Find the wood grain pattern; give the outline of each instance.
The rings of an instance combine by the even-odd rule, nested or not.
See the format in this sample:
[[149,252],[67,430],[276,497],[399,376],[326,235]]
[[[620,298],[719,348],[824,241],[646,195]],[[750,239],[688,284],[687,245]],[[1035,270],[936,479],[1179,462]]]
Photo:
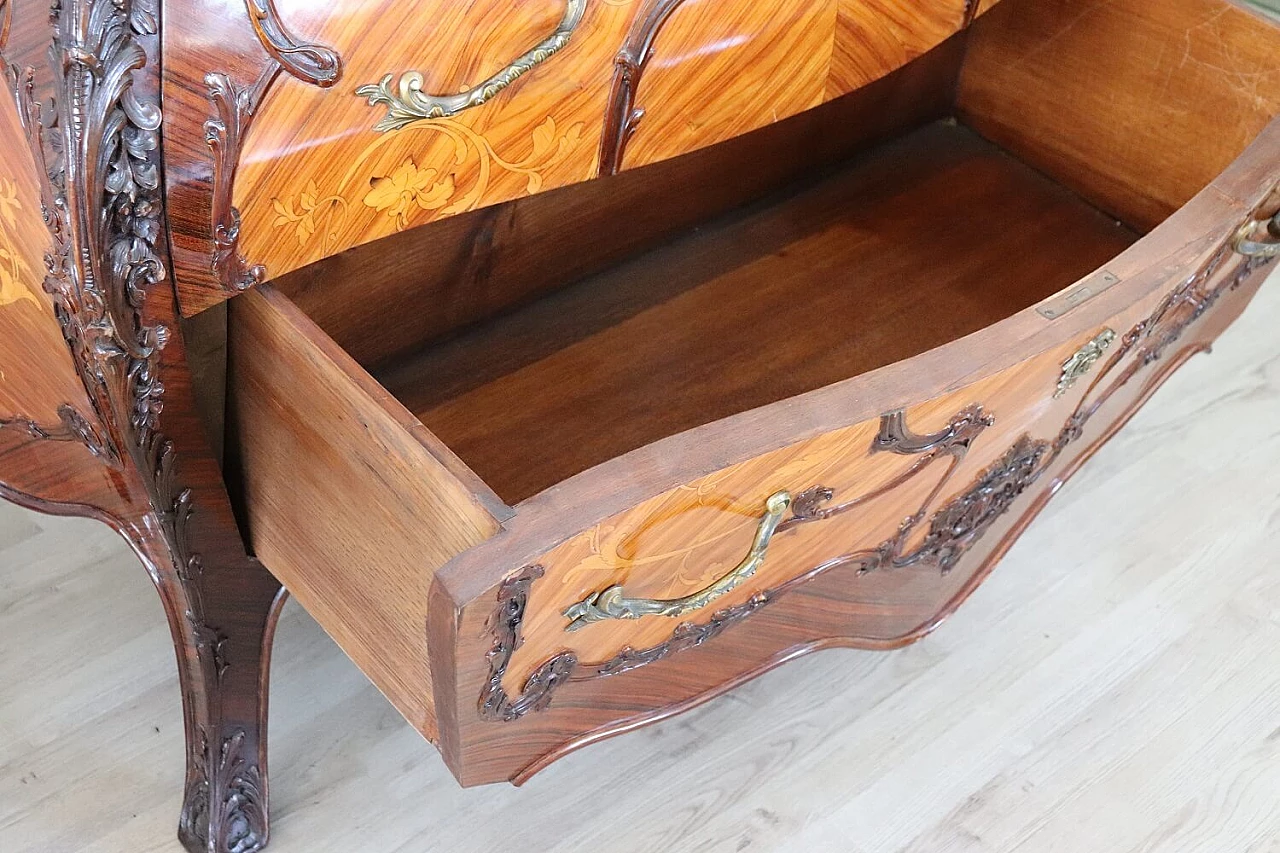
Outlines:
[[1227,0],[1172,0],[1153,4],[1139,0],[1107,0],[1082,6],[1071,0],[1007,0],[975,24],[958,95],[959,112],[977,130],[1140,230],[1147,230],[1172,213],[1221,172],[1280,110],[1280,29]]
[[[767,496],[783,488],[798,496],[818,488],[831,489],[830,507],[857,500],[860,507],[838,516],[784,530],[775,537],[763,567],[743,585],[688,620],[699,624],[716,612],[742,606],[756,596],[841,556],[875,548],[892,540],[903,520],[919,513],[925,519],[965,488],[1024,434],[1040,435],[1039,423],[1064,420],[1075,399],[1064,405],[1050,405],[1051,390],[1063,362],[1079,344],[1072,341],[996,376],[907,412],[908,425],[922,433],[941,429],[969,407],[978,406],[996,422],[978,434],[962,460],[920,454],[913,458],[872,451],[880,423],[878,418],[783,448],[683,485],[577,534],[538,559],[547,575],[533,585],[520,645],[505,673],[508,692],[518,695],[532,672],[563,649],[575,652],[581,667],[605,664],[625,649],[646,650],[666,642],[680,621],[660,617],[599,623],[568,634],[564,610],[590,593],[623,583],[630,597],[668,599],[691,594],[725,573],[744,556]],[[890,640],[930,620],[968,580],[963,571],[941,579],[935,566],[864,576],[848,586],[848,596],[860,613],[857,624],[861,636]],[[910,543],[918,543],[923,530],[913,530]],[[755,631],[747,624],[738,633]]]
[[[422,43],[402,7],[387,0],[353,9],[296,2],[275,3],[278,16],[298,38],[331,49],[342,58],[341,80],[326,89],[286,75],[273,83],[242,143],[233,201],[240,214],[239,252],[273,278],[330,255],[433,220],[594,177],[616,55],[644,3],[592,3],[570,45],[482,107],[382,135],[371,130],[379,112],[352,94],[357,87],[412,68],[423,71],[425,91],[454,92],[493,73],[554,27],[564,9],[562,0],[513,5],[492,0],[460,6],[440,0],[415,4],[412,19],[432,21],[433,32],[466,34]],[[652,125],[639,134],[627,165],[639,165],[694,150],[795,114],[884,76],[955,33],[963,23],[962,0],[936,0],[919,13],[890,10],[901,22],[930,22],[908,38],[900,26],[861,31],[835,0],[765,10],[756,3],[698,1],[674,13],[656,44],[659,59],[641,90]],[[192,134],[214,111],[204,79],[211,68],[227,76],[224,88],[248,91],[267,65],[248,22],[197,7],[168,33],[177,59],[166,68],[177,111],[169,123],[171,193],[183,203],[183,214],[175,219],[175,254],[186,313],[193,314],[229,295],[210,272],[216,248],[212,221],[230,221],[214,209],[213,159],[202,135]],[[846,61],[834,83],[831,72],[836,44],[858,40],[855,75]]]
[[635,128],[621,168],[638,167],[725,140],[821,104],[826,100],[838,5],[830,0],[784,0],[765,11],[751,0],[688,0],[675,8],[657,34],[652,46],[654,58],[638,83],[637,108],[645,110],[645,119]]
[[[244,548],[242,522],[266,557],[313,607],[466,783],[527,779],[569,751],[689,708],[794,657],[837,644],[889,648],[923,637],[970,594],[1053,494],[1184,362],[1205,349],[1248,303],[1269,259],[1244,260],[1241,223],[1254,230],[1280,206],[1280,124],[1273,122],[1244,157],[1144,240],[1113,258],[1116,287],[1053,322],[1027,311],[992,323],[1029,294],[992,275],[971,293],[974,335],[804,394],[821,338],[777,351],[792,387],[732,387],[738,375],[707,358],[735,411],[769,403],[684,433],[613,449],[610,458],[508,509],[463,462],[274,289],[243,296],[232,306],[234,443],[228,460],[240,504],[229,501],[217,448],[219,387],[222,380],[218,314],[183,328],[172,271],[198,260],[226,292],[251,286],[267,276],[245,258],[229,176],[249,127],[231,114],[271,108],[293,82],[338,92],[345,67],[334,51],[301,45],[303,38],[365,38],[336,8],[252,1],[230,27],[200,27],[225,9],[200,3],[168,34],[158,5],[144,0],[63,0],[15,25],[0,3],[0,46],[22,62],[12,74],[48,236],[43,286],[99,426],[59,405],[60,431],[18,418],[4,432],[36,441],[0,450],[1,494],[44,510],[103,518],[127,537],[158,587],[178,655],[188,759],[178,837],[192,851],[261,849],[267,843],[266,678],[283,588]],[[652,621],[587,629],[577,646],[549,642],[557,588],[591,589],[577,568],[620,553],[609,574],[649,569],[647,542],[682,558],[672,576],[691,586],[703,565],[680,522],[709,508],[737,522],[780,470],[810,480],[760,582],[734,589],[722,609],[650,641]],[[364,180],[353,177],[366,160],[392,153],[391,143],[370,142],[338,182],[366,183],[354,198],[398,229],[483,205],[491,185],[516,194],[541,192],[551,171],[574,160],[582,124],[530,116],[516,86],[487,106],[526,111],[502,131],[529,146],[517,161],[461,117],[399,134],[446,139],[444,167],[397,156]],[[1186,61],[1230,60],[1230,94],[1256,130],[1276,109],[1247,85],[1271,86],[1259,20],[1188,0],[1174,18],[1110,1],[1137,14],[1098,27],[1098,50],[1147,36],[1164,47],[1141,55],[1151,64],[1187,36]],[[498,9],[487,2],[445,8],[444,30],[474,32],[485,9],[500,17],[494,40],[471,39],[456,79],[422,80],[430,87],[470,82],[511,44],[527,45],[559,10],[547,4]],[[973,233],[921,219],[918,209],[949,212],[927,194],[965,201],[969,167],[939,156],[932,168],[953,171],[928,194],[908,192],[877,210],[877,222],[917,222],[900,240],[914,259],[928,246],[968,263],[979,253],[948,246],[946,237]],[[885,416],[869,457],[852,440],[892,406],[913,430],[934,430],[961,412],[982,428],[953,446],[961,481],[930,479],[929,439],[899,437],[898,454],[883,446],[902,423]],[[272,201],[273,226],[337,252],[318,183]],[[1121,327],[1120,343],[1086,382],[1054,401],[1060,372],[1105,323]],[[818,65],[805,53],[777,57],[753,44],[736,62],[803,69],[798,80],[768,80],[784,110]],[[856,257],[829,251],[790,253],[806,282],[867,268]],[[776,310],[757,316],[763,345],[810,333],[815,318]],[[931,290],[911,267],[878,289],[905,301]],[[740,534],[723,520],[697,521],[708,553]],[[650,510],[638,538],[609,526],[640,506]],[[1005,411],[994,424],[961,398],[980,392]],[[697,77],[735,81],[697,56],[678,56]],[[912,180],[909,155],[880,171],[885,184]],[[383,42],[413,30],[379,17],[370,29]],[[1223,40],[1217,55],[1180,28],[1190,23]],[[765,22],[752,39],[810,44]],[[9,257],[30,266],[29,240],[5,237]],[[818,521],[830,500],[856,500],[851,512]],[[302,140],[327,156],[334,127]],[[736,345],[709,322],[699,344]],[[557,480],[577,470],[556,454],[547,469]],[[207,196],[211,155],[226,193]],[[591,99],[594,89],[569,87],[556,102]],[[1036,257],[1035,246],[1003,246],[1003,255]],[[325,111],[301,109],[287,131]],[[830,547],[836,534],[851,540],[855,553]],[[896,469],[910,455],[920,455],[921,470]],[[30,288],[8,290],[15,303],[29,303]],[[161,42],[175,74],[161,75]],[[248,27],[253,47],[228,36]]]
[[951,36],[964,26],[968,2],[932,2],[904,4],[890,0],[838,0],[837,21],[827,88],[828,95],[839,95],[856,90],[880,78],[886,69],[905,65]]
[[421,638],[426,595],[435,568],[462,551],[496,534],[505,509],[475,477],[301,314],[269,287],[232,302],[230,390],[237,458],[243,474],[241,497],[255,553],[333,633],[336,640],[411,721],[432,738],[435,726],[426,647]]
[[[457,747],[446,732],[441,746],[453,769],[466,784],[512,776],[519,782],[571,751],[605,737],[684,710],[734,684],[802,654],[834,645],[890,649],[927,635],[977,587],[997,560],[1066,478],[1117,430],[1189,355],[1204,350],[1217,331],[1245,306],[1261,279],[1255,276],[1247,290],[1231,288],[1219,315],[1192,336],[1180,341],[1167,362],[1151,362],[1139,351],[1131,368],[1121,361],[1113,378],[1123,380],[1098,392],[1103,414],[1082,433],[1069,425],[1063,434],[1079,446],[1060,457],[1031,456],[1028,434],[1009,448],[1007,460],[1048,468],[1034,477],[1035,497],[1016,500],[1017,511],[991,521],[986,537],[974,543],[957,569],[940,577],[935,566],[862,574],[858,565],[812,563],[812,577],[731,629],[664,660],[603,678],[587,669],[578,681],[570,671],[545,708],[505,727],[501,735],[492,734],[493,722],[465,722],[465,704],[457,713],[463,722]],[[1031,435],[1047,452],[1059,430],[1047,417]],[[476,628],[475,617],[464,616],[456,635],[463,638]],[[456,680],[464,695],[480,673],[472,670]],[[882,535],[892,537],[897,513],[888,513]],[[537,604],[531,599],[526,613],[537,614]],[[832,543],[832,554],[849,553]]]
[[623,264],[416,357],[380,379],[509,503],[522,500],[585,469],[664,437],[904,360],[1016,314],[1109,261],[1136,237],[965,130],[938,123],[873,151],[833,175],[703,228],[694,236]]
[[[278,279],[273,283],[362,364],[375,370],[447,333],[553,291],[743,204],[759,199],[809,175],[821,173],[865,147],[950,113],[963,50],[961,39],[954,38],[900,70],[841,99],[713,147],[645,168],[456,216],[354,248]],[[430,306],[430,310],[399,310],[394,323],[386,323],[388,306]]]
[[[281,815],[271,842],[281,851],[433,849],[473,853],[501,848],[517,826],[529,845],[547,853],[648,853],[663,849],[858,850],[867,853],[935,853],[978,835],[990,853],[1088,848],[1092,853],[1185,853],[1189,850],[1248,850],[1280,832],[1280,817],[1270,807],[1280,774],[1272,732],[1280,703],[1280,635],[1272,616],[1280,606],[1280,585],[1266,567],[1280,543],[1275,486],[1256,472],[1280,467],[1280,353],[1273,332],[1280,324],[1280,280],[1274,277],[1210,357],[1195,359],[1061,492],[964,608],[928,641],[894,653],[833,651],[796,661],[686,715],[571,756],[517,790],[506,786],[461,790],[441,761],[299,606],[287,605],[277,635],[272,691],[273,805]],[[102,527],[0,506],[0,684],[0,717],[10,735],[0,747],[0,846],[10,853],[164,851],[181,778],[181,720],[167,628],[129,551]]]
[[[1275,154],[1280,125],[1274,125],[1234,167],[1157,230],[1107,265],[1122,282],[1054,322],[1030,310],[959,342],[847,382],[674,437],[605,464],[521,504],[503,536],[461,555],[438,572],[431,599],[430,642],[453,656],[432,658],[443,755],[463,784],[524,777],[572,749],[681,710],[796,654],[839,643],[881,647],[911,641],[930,630],[971,592],[1066,476],[1110,436],[1190,353],[1196,352],[1243,308],[1260,278],[1250,267],[1239,281],[1215,260],[1241,223],[1252,218],[1280,179]],[[582,522],[584,530],[647,499],[694,481],[687,475],[701,466],[705,475],[912,403],[912,399],[947,400],[946,412],[922,409],[924,430],[975,401],[959,396],[972,385],[1009,377],[1018,385],[1018,364],[1031,371],[1028,352],[1055,352],[1041,364],[1044,386],[1037,397],[1028,383],[1013,411],[1050,412],[1064,357],[1108,324],[1120,331],[1138,328],[1164,298],[1198,270],[1227,285],[1211,319],[1168,338],[1179,347],[1151,369],[1146,356],[1125,347],[1126,358],[1138,367],[1133,377],[1123,365],[1107,369],[1116,385],[1085,431],[1069,430],[1071,408],[1027,426],[1038,441],[1070,434],[1071,453],[1053,456],[1053,469],[1037,478],[1045,490],[995,525],[965,559],[965,570],[923,579],[931,590],[916,598],[874,585],[910,583],[909,575],[887,573],[864,585],[853,570],[828,573],[803,586],[803,602],[790,595],[749,618],[752,627],[726,632],[692,651],[613,678],[574,681],[571,672],[547,709],[506,725],[500,737],[478,712],[477,701],[487,695],[493,639],[477,640],[491,623],[501,576],[485,589],[485,568],[536,564],[562,543],[565,526]],[[974,464],[989,463],[1015,444],[1008,442],[970,457]],[[525,614],[533,623],[543,616],[533,601]],[[513,678],[506,691],[518,697],[523,686]],[[672,462],[692,458],[704,460],[699,467]],[[612,532],[625,543],[628,529]]]

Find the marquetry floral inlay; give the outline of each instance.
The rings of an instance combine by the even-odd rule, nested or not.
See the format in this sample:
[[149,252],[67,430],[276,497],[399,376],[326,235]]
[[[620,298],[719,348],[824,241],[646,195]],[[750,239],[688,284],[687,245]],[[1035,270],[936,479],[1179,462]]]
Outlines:
[[0,178],[0,308],[23,301],[29,301],[41,308],[39,299],[23,281],[31,279],[30,272],[15,243],[13,234],[17,227],[17,213],[23,208],[18,198],[16,185],[8,179]]
[[408,227],[410,214],[415,206],[425,211],[438,210],[446,205],[455,192],[454,175],[446,175],[440,180],[435,180],[440,173],[433,168],[420,169],[410,157],[391,175],[372,179],[370,192],[364,197],[364,204],[383,212],[396,220],[398,230]]
[[[323,191],[314,179],[308,179],[303,189],[288,198],[272,198],[276,228],[290,229],[299,246],[309,247],[318,238],[322,254],[334,249],[348,226],[360,227],[356,210],[375,210],[391,219],[397,232],[439,217],[470,211],[487,203],[492,182],[499,173],[521,177],[530,196],[542,190],[546,171],[566,160],[581,142],[584,126],[580,121],[561,131],[553,117],[549,117],[531,132],[529,155],[520,160],[509,160],[498,153],[488,139],[462,122],[451,119],[435,119],[414,124],[396,134],[381,136],[366,148],[331,191]],[[390,143],[400,144],[405,138],[423,133],[445,137],[451,144],[451,155],[444,164],[428,164],[412,153],[390,170],[370,175],[363,167]]]

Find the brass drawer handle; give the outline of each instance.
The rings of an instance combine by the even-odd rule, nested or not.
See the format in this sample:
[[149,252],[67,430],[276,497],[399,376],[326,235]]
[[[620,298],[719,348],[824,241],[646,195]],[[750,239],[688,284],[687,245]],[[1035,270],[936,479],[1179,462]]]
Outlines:
[[552,34],[488,79],[464,92],[452,95],[433,95],[423,92],[424,76],[418,71],[403,72],[393,92],[393,74],[386,74],[379,83],[365,85],[355,90],[358,96],[367,97],[370,105],[386,104],[389,112],[373,129],[382,132],[399,129],[419,120],[450,117],[471,108],[483,105],[527,73],[559,52],[568,44],[584,17],[588,0],[566,0],[566,10],[560,23]]
[[1254,221],[1243,226],[1236,236],[1233,242],[1233,247],[1239,254],[1254,258],[1268,259],[1280,257],[1280,213],[1276,213],[1266,224],[1266,231],[1271,240],[1257,240],[1252,237],[1257,229],[1264,224],[1260,221]]
[[1116,332],[1108,326],[1087,342],[1062,364],[1062,372],[1054,395],[1055,399],[1063,397],[1078,381],[1089,373],[1117,338]]
[[767,499],[765,515],[761,518],[749,553],[737,567],[702,590],[682,598],[667,600],[625,598],[623,587],[616,585],[594,594],[564,610],[564,616],[571,620],[564,630],[572,632],[594,623],[609,620],[638,619],[647,616],[662,616],[677,618],[698,610],[735,589],[755,574],[764,561],[771,541],[785,513],[792,503],[792,495],[786,491],[779,491]]

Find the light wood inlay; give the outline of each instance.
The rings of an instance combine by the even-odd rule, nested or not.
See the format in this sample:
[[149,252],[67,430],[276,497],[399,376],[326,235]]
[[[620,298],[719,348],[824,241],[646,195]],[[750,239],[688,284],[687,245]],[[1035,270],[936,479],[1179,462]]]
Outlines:
[[[431,20],[433,33],[468,33],[467,40],[419,39],[417,27],[406,25],[404,6],[385,0],[352,11],[291,2],[277,4],[293,30],[339,51],[346,63],[341,83],[326,90],[283,75],[268,94],[245,141],[233,197],[243,221],[241,251],[275,277],[327,256],[432,220],[595,177],[615,58],[644,3],[592,3],[570,45],[485,105],[450,118],[427,120],[386,135],[371,130],[382,113],[353,95],[354,88],[412,68],[425,73],[425,91],[454,92],[492,73],[554,27],[564,9],[562,0],[513,5],[492,0],[464,5],[434,0],[414,5],[413,20]],[[628,168],[672,157],[772,123],[881,78],[954,33],[963,24],[963,0],[936,0],[923,7],[884,0],[872,11],[831,0],[815,3],[790,0],[779,7],[738,0],[690,0],[674,12],[657,37],[655,56],[641,83],[638,103],[647,113],[623,162]],[[189,313],[217,296],[186,299]]]
[[[575,651],[581,664],[604,664],[625,648],[646,649],[665,643],[681,621],[706,622],[718,611],[731,608],[841,556],[874,549],[893,539],[905,517],[922,510],[928,518],[965,490],[1023,436],[1054,437],[1080,400],[1083,388],[1056,400],[1052,395],[1063,363],[1080,344],[1074,341],[1037,356],[1016,367],[906,412],[907,425],[918,434],[941,431],[961,411],[978,404],[995,422],[974,441],[969,453],[947,477],[950,458],[936,459],[900,486],[842,515],[806,524],[776,535],[764,564],[752,579],[697,614],[678,620],[660,617],[599,623],[568,634],[563,610],[591,593],[622,583],[629,597],[671,599],[698,591],[733,567],[745,554],[767,497],[782,488],[796,496],[819,485],[835,491],[829,507],[875,493],[907,474],[921,457],[871,451],[880,421],[870,421],[761,456],[660,495],[582,532],[537,560],[548,574],[532,586],[522,643],[513,656],[504,684],[517,695],[534,669],[565,649]],[[859,636],[891,642],[902,635],[904,622],[925,624],[969,583],[976,566],[970,563],[944,577],[935,566],[878,571],[851,580],[846,595],[857,604]],[[1113,321],[1127,330],[1155,303],[1148,299]],[[919,544],[929,525],[918,525],[903,551]],[[945,480],[943,491],[932,501],[928,495]],[[751,632],[748,616],[740,630]]]
[[[54,314],[51,298],[44,292],[45,256],[52,244],[41,214],[41,198],[30,148],[9,85],[0,86],[0,177],[0,423],[19,417],[44,427],[59,427],[59,407],[67,403],[97,423]],[[23,430],[16,426],[0,431],[0,447],[12,447]],[[0,57],[0,77],[5,71]]]

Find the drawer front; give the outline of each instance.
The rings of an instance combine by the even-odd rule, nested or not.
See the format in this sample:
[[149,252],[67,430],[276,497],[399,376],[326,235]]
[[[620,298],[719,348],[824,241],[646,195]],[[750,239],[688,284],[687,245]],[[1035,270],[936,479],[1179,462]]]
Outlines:
[[[952,370],[954,390],[922,403],[820,433],[681,484],[608,517],[542,551],[524,547],[517,518],[509,532],[442,569],[433,587],[430,626],[442,752],[464,784],[523,778],[575,747],[679,711],[797,655],[834,645],[889,649],[923,637],[962,602],[1065,479],[1129,418],[1178,366],[1207,345],[1244,308],[1276,253],[1275,196],[1258,209],[1238,208],[1212,238],[1183,242],[1201,208],[1215,204],[1208,194],[1086,286],[1102,294],[1080,306],[1077,290],[978,336],[884,371],[761,411],[758,419],[733,419],[661,443],[667,459],[715,454],[736,435],[744,442],[770,418],[800,422],[796,410],[857,404],[912,372]],[[979,345],[1019,335],[1022,320],[1032,332],[1018,345],[1037,354],[972,380]],[[562,487],[604,499],[619,466],[604,465]],[[476,566],[504,563],[512,567],[499,584],[480,590]],[[520,509],[536,529],[537,498]]]
[[175,207],[189,214],[175,220],[175,261],[188,315],[239,290],[361,244],[447,216],[687,153],[783,119],[884,77],[959,32],[973,15],[967,0],[821,0],[761,4],[752,0],[539,0],[514,4],[497,0],[461,4],[448,0],[306,3],[296,0],[246,0],[244,11],[194,3],[166,20],[166,90],[175,94],[166,112],[168,176]]

